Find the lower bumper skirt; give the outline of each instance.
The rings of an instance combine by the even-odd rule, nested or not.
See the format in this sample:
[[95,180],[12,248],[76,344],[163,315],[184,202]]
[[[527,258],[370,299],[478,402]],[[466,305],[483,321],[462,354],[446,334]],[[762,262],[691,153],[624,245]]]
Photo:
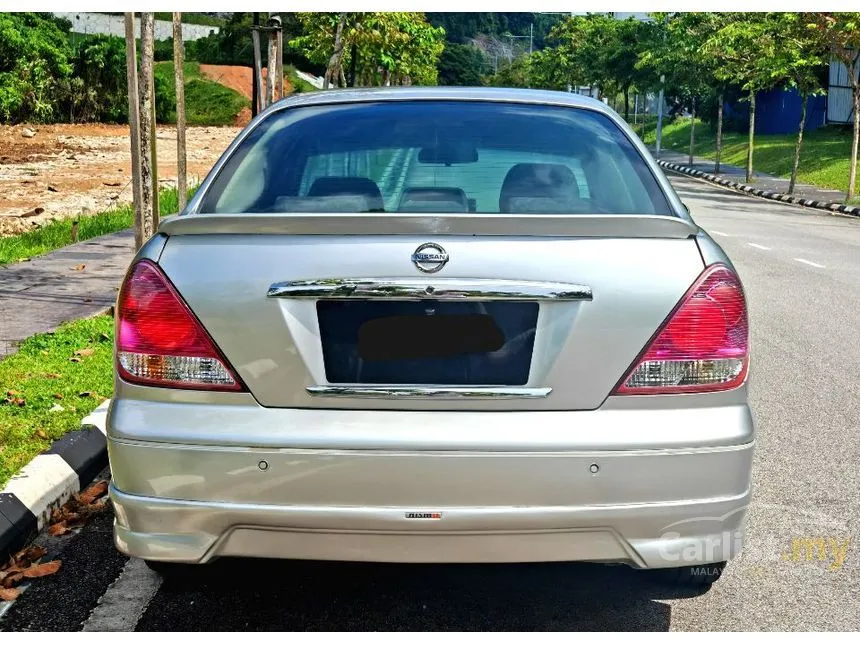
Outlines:
[[[347,561],[467,563],[567,561],[619,562],[643,569],[701,565],[730,559],[739,553],[743,539],[743,521],[750,492],[739,496],[660,503],[574,507],[509,507],[420,509],[389,507],[315,507],[185,501],[126,494],[111,486],[111,496],[116,513],[115,540],[118,549],[129,555],[155,560],[202,563],[220,556],[267,557]],[[409,513],[417,513],[414,530],[403,530],[404,521]]]

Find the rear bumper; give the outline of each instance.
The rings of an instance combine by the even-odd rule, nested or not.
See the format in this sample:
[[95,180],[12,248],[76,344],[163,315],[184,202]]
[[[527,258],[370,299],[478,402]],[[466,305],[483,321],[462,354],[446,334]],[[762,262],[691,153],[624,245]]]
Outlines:
[[109,448],[114,481],[110,491],[116,513],[115,538],[118,548],[129,555],[156,560],[202,563],[219,556],[241,556],[401,562],[512,562],[577,560],[619,562],[645,568],[706,564],[734,558],[742,544],[745,509],[749,502],[752,443],[698,449],[611,450],[527,452],[324,450],[185,445],[110,439]]

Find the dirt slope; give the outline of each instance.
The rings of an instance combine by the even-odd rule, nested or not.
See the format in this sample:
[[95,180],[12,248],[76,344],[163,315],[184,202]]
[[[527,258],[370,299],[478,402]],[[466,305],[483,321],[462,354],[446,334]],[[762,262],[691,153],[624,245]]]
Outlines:
[[[200,64],[200,72],[204,77],[237,91],[248,99],[252,100],[252,79],[253,71],[251,67],[240,66]],[[250,121],[251,113],[250,108],[245,108],[236,117],[235,125],[242,127]],[[284,83],[284,91],[285,97],[292,92],[292,87],[289,81],[285,76]],[[262,69],[263,84],[267,78],[267,68]]]
[[[250,100],[252,97],[252,68],[243,66],[216,65],[200,64],[200,71],[203,76],[211,80],[226,86],[238,92]],[[267,76],[267,70],[262,69],[264,81]]]

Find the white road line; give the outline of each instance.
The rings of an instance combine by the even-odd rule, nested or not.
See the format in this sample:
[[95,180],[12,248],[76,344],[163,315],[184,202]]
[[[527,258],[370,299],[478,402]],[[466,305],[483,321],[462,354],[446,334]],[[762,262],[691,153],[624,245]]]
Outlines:
[[771,250],[771,248],[760,244],[747,242],[747,245],[758,249],[767,251]]
[[824,265],[801,258],[794,258],[795,261],[811,266],[817,268],[826,268]]
[[140,558],[130,558],[120,575],[107,590],[83,626],[83,632],[111,631],[133,631],[147,606],[161,585],[162,579],[158,574],[148,568]]
[[713,230],[712,229],[711,233],[718,236],[725,237],[730,237],[730,235],[724,232]]

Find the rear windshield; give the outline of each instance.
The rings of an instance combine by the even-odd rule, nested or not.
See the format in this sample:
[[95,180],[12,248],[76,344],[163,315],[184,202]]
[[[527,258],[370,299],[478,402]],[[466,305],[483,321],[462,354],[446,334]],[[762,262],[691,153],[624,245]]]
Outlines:
[[204,196],[199,213],[410,212],[576,214],[672,214],[664,193],[643,159],[622,131],[606,116],[588,109],[494,102],[432,101],[388,101],[291,108],[273,114],[257,126],[230,157]]

